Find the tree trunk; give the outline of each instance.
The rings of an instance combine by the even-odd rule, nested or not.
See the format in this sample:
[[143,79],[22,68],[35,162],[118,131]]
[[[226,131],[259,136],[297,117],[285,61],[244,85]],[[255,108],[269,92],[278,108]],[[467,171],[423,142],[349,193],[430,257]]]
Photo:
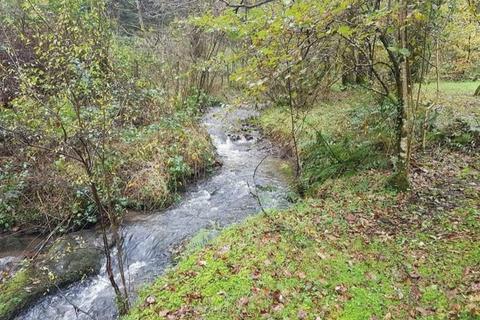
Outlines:
[[[401,88],[397,88],[397,94],[399,98],[397,113],[397,135],[396,150],[397,154],[396,161],[396,169],[391,181],[392,186],[400,190],[406,190],[409,186],[408,176],[409,160],[409,127],[408,123],[409,119],[408,114],[410,99],[410,86],[411,78],[409,75],[409,60],[407,55],[404,55],[401,60],[400,66],[401,84]],[[399,25],[399,32],[400,44],[402,49],[407,49],[407,37],[405,20],[407,13],[407,5],[404,0],[400,0]]]
[[[92,182],[90,185],[90,187],[94,201],[100,213],[100,223],[102,230],[102,237],[104,249],[106,260],[106,269],[109,280],[111,285],[114,290],[118,305],[120,315],[125,315],[128,311],[128,301],[126,297],[124,297],[114,277],[112,261],[110,247],[107,236],[106,224],[108,220],[108,213],[106,213],[104,208],[101,202],[96,185]],[[115,239],[117,241],[119,240]]]
[[142,13],[142,9],[141,5],[140,0],[136,0],[136,4],[138,15],[139,24],[141,31],[145,31],[145,27]]

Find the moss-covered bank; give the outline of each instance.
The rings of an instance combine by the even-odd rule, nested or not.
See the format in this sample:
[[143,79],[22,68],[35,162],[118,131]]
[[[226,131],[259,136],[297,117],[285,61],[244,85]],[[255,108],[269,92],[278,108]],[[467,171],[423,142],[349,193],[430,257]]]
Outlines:
[[101,249],[86,243],[78,238],[70,237],[65,237],[55,241],[46,253],[38,258],[35,262],[26,263],[13,277],[0,284],[0,320],[6,320],[11,319],[21,311],[27,307],[34,301],[46,293],[58,290],[58,289],[74,282],[78,281],[87,276],[98,273],[101,267],[102,253]]
[[[290,210],[257,216],[242,224],[224,231],[219,238],[205,248],[181,260],[179,265],[142,292],[137,306],[126,319],[292,319],[478,319],[480,312],[479,262],[480,258],[480,218],[478,185],[474,186],[472,182],[479,183],[479,163],[470,159],[466,162],[453,160],[457,155],[449,158],[448,168],[435,168],[455,180],[454,185],[428,183],[434,173],[420,173],[414,180],[415,189],[410,193],[395,193],[383,189],[389,173],[381,171],[372,171],[334,181],[329,180],[318,193],[318,198],[302,201]],[[456,188],[463,188],[463,193],[455,192]],[[428,163],[440,164],[429,158]]]

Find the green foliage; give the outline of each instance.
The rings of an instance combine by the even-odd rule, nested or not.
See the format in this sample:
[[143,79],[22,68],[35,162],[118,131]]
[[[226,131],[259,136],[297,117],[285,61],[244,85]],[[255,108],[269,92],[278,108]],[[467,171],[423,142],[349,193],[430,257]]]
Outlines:
[[73,217],[72,226],[73,229],[81,229],[85,227],[96,223],[98,214],[97,209],[90,196],[90,192],[86,187],[78,189],[76,192],[74,200],[71,206],[71,212]]
[[387,160],[384,153],[376,147],[375,142],[366,141],[360,142],[355,140],[353,136],[345,136],[340,140],[334,140],[324,136],[319,132],[316,139],[311,143],[305,147],[302,159],[304,164],[302,177],[305,188],[311,188],[314,190],[329,178],[337,178],[345,174],[353,174],[359,171],[380,168],[385,168],[387,165]]
[[192,106],[190,111],[183,108],[159,122],[139,129],[133,128],[126,130],[122,133],[122,141],[117,147],[123,154],[123,162],[119,170],[119,175],[125,183],[125,194],[130,206],[152,209],[168,205],[173,199],[177,190],[182,190],[186,182],[202,175],[213,162],[214,158],[212,145],[205,131],[199,129],[195,123],[195,118],[191,113],[197,113],[199,106]]
[[389,164],[389,158],[393,152],[395,141],[394,128],[397,111],[395,106],[387,103],[379,104],[361,104],[350,110],[347,115],[350,121],[349,127],[345,127],[342,135],[330,136],[317,132],[315,138],[309,141],[304,148],[303,159],[304,167],[303,178],[306,188],[310,187],[314,190],[326,180],[346,174],[353,174],[360,171],[374,169],[387,168]]
[[[328,86],[327,78],[329,71],[322,56],[331,55],[333,60],[337,53],[334,49],[329,35],[335,28],[334,16],[346,8],[346,3],[341,1],[309,1],[292,2],[287,5],[275,2],[249,10],[248,15],[242,16],[236,13],[234,9],[228,9],[217,16],[210,14],[191,20],[191,23],[208,31],[222,32],[236,43],[236,50],[226,51],[224,58],[227,63],[233,63],[236,68],[230,78],[236,82],[244,91],[249,98],[268,99],[280,105],[284,105],[292,99],[296,107],[310,106],[321,89]],[[316,19],[321,16],[325,18]]]
[[181,188],[186,183],[181,180],[185,177],[191,176],[193,170],[185,162],[182,156],[177,155],[171,158],[169,158],[167,162],[169,170],[169,173],[172,179],[172,184],[171,188],[175,190],[179,187]]
[[[103,206],[121,214],[126,207],[157,208],[171,203],[175,192],[183,188],[186,182],[203,174],[207,166],[213,162],[212,146],[205,131],[199,129],[195,121],[203,108],[215,102],[207,93],[191,87],[190,79],[181,73],[172,78],[175,62],[168,57],[160,58],[156,49],[146,43],[146,39],[114,35],[114,24],[107,16],[106,2],[102,0],[57,0],[45,2],[40,1],[21,1],[19,9],[23,19],[16,16],[8,22],[13,30],[19,30],[18,40],[24,48],[8,48],[13,53],[32,52],[32,61],[13,71],[18,79],[18,89],[10,107],[0,113],[0,125],[27,147],[21,152],[23,162],[30,164],[32,177],[21,187],[26,190],[24,197],[2,201],[10,211],[1,210],[1,224],[6,227],[33,225],[43,231],[61,224],[59,232],[82,228],[96,222],[100,212],[92,197],[92,182],[96,187]],[[44,225],[44,216],[52,217],[48,226]],[[182,73],[190,66],[187,64],[175,72]],[[11,175],[22,178],[17,171]],[[7,185],[14,189],[13,181]],[[44,205],[53,202],[55,206]]]
[[177,105],[177,109],[180,115],[184,115],[188,117],[197,116],[199,115],[201,111],[205,110],[206,108],[211,107],[220,103],[215,97],[202,90],[198,88],[192,88],[190,93],[181,101]]
[[[303,170],[298,186],[302,192],[307,191],[314,192],[322,183],[331,178],[354,174],[361,171],[389,167],[389,159],[393,152],[395,137],[393,128],[396,117],[396,109],[390,104],[377,104],[369,93],[362,90],[352,91],[345,93],[335,93],[331,101],[320,104],[309,110],[305,110],[299,114],[297,122],[299,129],[297,133]],[[259,124],[269,136],[288,148],[291,148],[289,126],[290,117],[287,111],[279,108],[271,108],[264,111],[258,120]]]
[[432,144],[443,145],[456,150],[462,150],[466,151],[470,150],[475,151],[480,144],[480,130],[477,126],[473,126],[469,123],[461,119],[454,119],[453,122],[444,128],[440,128],[434,127],[428,137]]
[[477,62],[480,58],[480,52],[476,49],[480,44],[480,23],[468,9],[471,1],[458,1],[455,5],[455,9],[445,14],[446,26],[443,32],[437,36],[440,38],[440,58],[443,60],[440,68],[442,79],[459,81],[460,80],[476,80],[480,78],[480,68]]
[[0,230],[9,230],[15,223],[15,219],[16,207],[19,201],[22,201],[22,193],[26,185],[26,179],[28,176],[28,170],[25,165],[19,172],[12,163],[6,163],[0,166]]

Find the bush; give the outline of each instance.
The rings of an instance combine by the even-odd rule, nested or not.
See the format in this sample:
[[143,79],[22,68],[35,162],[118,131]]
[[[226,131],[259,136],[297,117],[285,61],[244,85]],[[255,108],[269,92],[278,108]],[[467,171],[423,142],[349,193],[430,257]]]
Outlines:
[[149,126],[139,130],[129,130],[125,132],[122,140],[117,148],[124,156],[124,160],[118,174],[125,183],[125,191],[124,196],[128,198],[130,207],[146,209],[152,209],[162,207],[170,203],[174,198],[175,192],[182,190],[188,180],[197,178],[203,175],[214,160],[213,147],[206,131],[197,127],[192,117],[188,116],[184,113],[180,112],[157,124]]
[[455,119],[452,123],[443,128],[434,127],[428,136],[429,140],[434,144],[446,146],[455,150],[462,150],[466,151],[473,150],[477,150],[480,145],[480,127],[472,125],[472,124],[462,119]]
[[16,212],[16,208],[19,202],[22,201],[22,195],[26,185],[26,180],[29,175],[26,164],[20,168],[16,168],[11,162],[8,162],[0,166],[0,230],[8,230],[15,224]]
[[304,189],[310,190],[314,190],[329,178],[337,178],[341,176],[355,173],[359,171],[386,167],[388,163],[388,159],[382,149],[378,148],[378,141],[369,141],[359,142],[352,136],[346,136],[336,140],[330,137],[323,136],[319,131],[315,140],[310,143],[304,150],[304,155],[302,160],[304,165],[301,182]]

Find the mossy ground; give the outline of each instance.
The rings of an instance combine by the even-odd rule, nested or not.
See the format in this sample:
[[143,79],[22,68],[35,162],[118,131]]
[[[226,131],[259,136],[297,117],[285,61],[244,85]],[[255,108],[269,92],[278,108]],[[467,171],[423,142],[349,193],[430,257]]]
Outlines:
[[[138,305],[126,319],[322,319],[478,319],[480,315],[480,246],[480,219],[478,186],[479,180],[478,162],[471,158],[466,161],[456,161],[451,157],[447,167],[435,167],[443,173],[450,172],[456,180],[453,190],[440,182],[427,185],[423,183],[433,177],[431,173],[422,173],[416,177],[413,189],[408,193],[394,193],[384,188],[388,176],[387,172],[372,171],[327,182],[314,199],[304,200],[289,210],[273,212],[255,217],[242,224],[224,231],[220,237],[195,254],[184,257],[177,266],[151,286],[142,291]],[[463,195],[454,193],[457,188],[464,188]]]

